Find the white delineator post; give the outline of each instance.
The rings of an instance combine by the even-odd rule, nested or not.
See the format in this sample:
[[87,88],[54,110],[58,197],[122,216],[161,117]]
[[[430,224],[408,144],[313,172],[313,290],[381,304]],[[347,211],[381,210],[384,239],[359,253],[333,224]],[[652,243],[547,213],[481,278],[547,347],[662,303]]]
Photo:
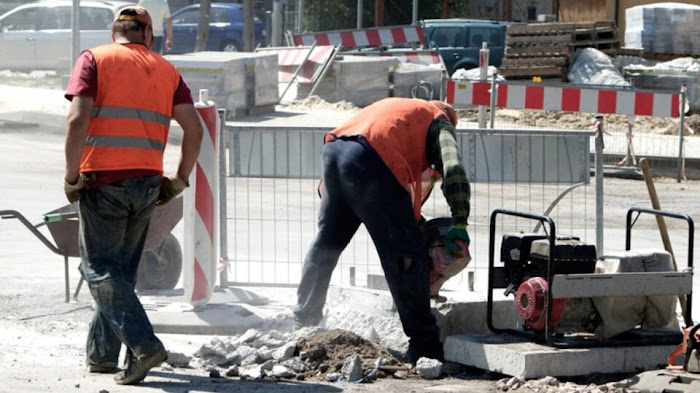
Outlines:
[[[490,51],[487,46],[487,42],[482,42],[482,47],[479,52],[480,81],[487,81],[488,73],[489,57]],[[486,106],[480,105],[478,109],[478,126],[482,129],[486,128],[487,119],[486,114]]]
[[195,105],[204,129],[200,152],[194,169],[189,179],[190,187],[184,192],[184,242],[183,283],[186,300],[195,307],[202,307],[208,303],[217,280],[217,270],[219,258],[219,145],[219,133],[220,121],[215,104],[208,100],[208,90],[202,89],[199,93],[199,101]]

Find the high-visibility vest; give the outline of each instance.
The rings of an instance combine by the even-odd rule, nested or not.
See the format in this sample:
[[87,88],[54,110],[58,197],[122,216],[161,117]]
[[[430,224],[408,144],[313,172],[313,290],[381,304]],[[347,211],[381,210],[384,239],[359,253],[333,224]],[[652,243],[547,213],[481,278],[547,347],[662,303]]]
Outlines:
[[431,125],[438,118],[450,121],[443,111],[426,101],[406,98],[386,98],[364,108],[339,127],[327,134],[324,139],[326,143],[340,136],[362,135],[379,155],[395,177],[411,196],[415,218],[420,220],[420,208],[428,197],[435,180],[440,178],[439,172],[431,168],[426,159],[426,138]]
[[139,169],[163,171],[163,153],[167,142],[173,107],[173,98],[179,84],[180,76],[176,68],[142,44],[110,44],[91,49],[97,68],[97,91],[80,166],[80,172]]

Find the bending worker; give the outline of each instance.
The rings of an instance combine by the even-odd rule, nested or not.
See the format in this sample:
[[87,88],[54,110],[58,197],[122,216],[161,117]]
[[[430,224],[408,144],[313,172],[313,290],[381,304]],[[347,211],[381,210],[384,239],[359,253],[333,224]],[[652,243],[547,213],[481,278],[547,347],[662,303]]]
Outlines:
[[[79,201],[79,240],[81,258],[80,271],[95,301],[95,312],[89,327],[86,349],[86,361],[90,372],[111,373],[116,371],[121,344],[126,346],[125,368],[113,377],[118,384],[135,384],[144,379],[148,371],[166,359],[167,353],[162,343],[155,335],[151,324],[135,293],[135,282],[151,215],[157,205],[166,203],[184,190],[198,156],[203,130],[189,90],[176,68],[159,55],[149,49],[153,40],[151,19],[144,7],[130,6],[119,10],[112,26],[113,43],[84,51],[77,60],[65,95],[71,102],[68,114],[65,146],[66,168],[64,189],[70,203]],[[171,117],[184,129],[179,164],[176,175],[163,177],[163,154],[167,142]]]
[[341,254],[352,238],[361,223],[365,225],[375,244],[387,282],[409,342],[407,361],[414,363],[421,357],[443,360],[443,350],[435,317],[430,311],[428,254],[419,223],[421,207],[427,198],[436,180],[443,177],[442,190],[451,209],[454,226],[448,231],[446,247],[455,252],[461,249],[454,240],[462,240],[468,246],[469,238],[466,228],[469,212],[470,186],[461,162],[455,134],[457,119],[454,109],[444,102],[402,98],[386,98],[364,108],[341,126],[327,134],[321,156],[322,160],[321,206],[318,216],[318,232],[304,261],[301,280],[297,291],[298,301],[294,311],[295,328],[320,324],[331,276]]

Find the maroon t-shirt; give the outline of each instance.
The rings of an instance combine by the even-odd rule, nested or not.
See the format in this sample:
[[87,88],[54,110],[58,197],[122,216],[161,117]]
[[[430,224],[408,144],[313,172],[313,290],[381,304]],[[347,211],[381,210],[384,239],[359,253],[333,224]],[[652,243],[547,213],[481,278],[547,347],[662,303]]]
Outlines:
[[[65,98],[71,101],[74,96],[79,96],[90,97],[94,100],[97,94],[98,83],[97,74],[97,68],[92,54],[89,50],[85,50],[79,57],[76,62],[66,90]],[[131,178],[148,176],[160,174],[160,171],[137,169],[127,170],[105,171],[96,172],[97,176],[96,181],[90,184],[88,188],[95,188],[101,185],[109,184]],[[180,77],[179,84],[173,97],[173,106],[180,104],[193,104],[193,100],[191,95],[191,91],[182,78]]]

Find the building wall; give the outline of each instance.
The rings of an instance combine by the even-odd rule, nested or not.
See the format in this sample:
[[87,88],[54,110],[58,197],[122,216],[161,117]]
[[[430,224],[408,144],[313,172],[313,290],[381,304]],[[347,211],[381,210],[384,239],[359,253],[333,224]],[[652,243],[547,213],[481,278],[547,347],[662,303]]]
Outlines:
[[591,0],[587,1],[573,0],[559,0],[559,9],[558,22],[582,22],[606,20],[613,19],[607,16],[606,4],[606,0]]

